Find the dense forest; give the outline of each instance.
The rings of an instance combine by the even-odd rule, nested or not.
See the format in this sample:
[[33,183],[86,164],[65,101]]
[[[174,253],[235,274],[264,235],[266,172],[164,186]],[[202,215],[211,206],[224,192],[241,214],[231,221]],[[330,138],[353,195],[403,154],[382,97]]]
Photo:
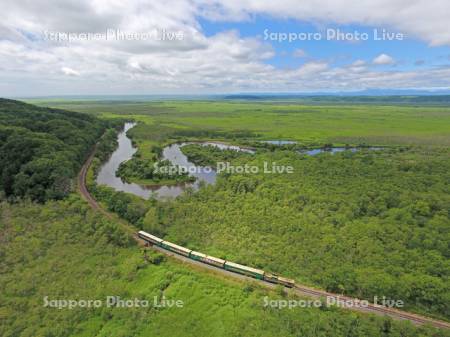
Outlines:
[[[333,308],[309,308],[279,309],[264,306],[265,298],[286,300],[293,299],[290,295],[265,290],[251,283],[237,283],[224,280],[196,269],[192,270],[149,249],[145,260],[142,250],[138,249],[120,228],[118,224],[93,211],[77,196],[73,194],[61,201],[49,201],[44,205],[25,202],[14,204],[0,203],[0,309],[0,337],[59,336],[105,336],[109,337],[150,336],[186,337],[235,336],[257,337],[261,336],[348,337],[358,336],[371,337],[427,337],[450,336],[447,331],[441,331],[428,327],[415,327],[409,323],[376,316],[370,316]],[[46,296],[48,301],[65,299],[102,301],[100,307],[78,307],[71,309],[45,306]],[[148,307],[127,308],[105,305],[107,296],[118,296],[122,299],[148,301]],[[169,301],[182,301],[183,307],[161,307],[163,296]]]
[[[448,243],[450,239],[450,199],[449,195],[450,167],[447,149],[418,149],[395,148],[378,151],[364,150],[334,154],[326,153],[315,156],[309,156],[290,151],[261,152],[253,157],[242,155],[231,163],[235,165],[246,163],[262,167],[264,162],[294,165],[294,174],[264,174],[261,169],[259,174],[221,174],[215,186],[208,186],[194,194],[187,194],[171,202],[161,202],[150,209],[143,221],[143,229],[197,250],[292,277],[301,282],[318,285],[330,291],[352,295],[372,300],[375,295],[404,301],[408,308],[449,318],[450,270]],[[195,149],[195,160],[206,163],[223,159],[214,148],[204,147]],[[198,157],[201,153],[207,153],[203,160]],[[195,148],[191,147],[186,153],[191,154]]]
[[210,166],[215,167],[217,162],[225,162],[233,160],[240,157],[245,157],[250,160],[251,154],[243,152],[230,149],[221,149],[217,147],[209,145],[189,144],[181,148],[182,153],[186,155],[189,160],[193,163],[197,165],[204,166]]
[[106,122],[85,114],[48,108],[44,108],[7,99],[0,99],[0,189],[6,197],[11,200],[17,198],[28,198],[39,202],[43,202],[50,199],[60,199],[67,195],[72,189],[72,178],[75,176],[93,145],[108,125]]
[[[144,200],[101,186],[95,186],[92,191],[112,210],[146,231],[193,249],[295,278],[299,282],[319,286],[327,290],[372,300],[376,296],[405,302],[408,309],[442,317],[450,317],[449,283],[450,271],[448,243],[450,239],[449,161],[447,148],[402,146],[373,150],[367,148],[339,153],[324,153],[314,156],[299,153],[289,146],[260,148],[255,155],[234,151],[222,151],[214,147],[191,144],[183,147],[182,151],[196,164],[213,166],[216,161],[230,161],[232,165],[247,164],[262,167],[265,162],[294,166],[294,174],[264,174],[262,168],[259,174],[220,174],[216,185],[206,186],[196,193],[188,190],[185,195],[171,201]],[[145,124],[129,131],[134,141],[143,145],[157,140],[164,143],[171,136],[169,127],[164,129],[164,137],[156,131],[145,133]],[[145,135],[145,142],[141,143],[140,134]],[[174,128],[171,135],[178,134]]]
[[[190,160],[200,164],[212,165],[218,161],[230,161],[232,165],[247,164],[262,167],[265,162],[293,166],[295,174],[263,174],[261,169],[259,174],[220,174],[216,185],[206,186],[196,193],[189,190],[176,200],[160,202],[156,200],[132,202],[136,197],[101,186],[93,188],[97,197],[105,202],[107,207],[147,231],[193,249],[295,278],[299,282],[319,286],[328,290],[371,300],[377,296],[405,302],[408,309],[441,317],[450,317],[449,284],[450,270],[448,245],[450,232],[449,165],[447,148],[399,146],[377,150],[362,148],[355,152],[325,153],[314,156],[299,153],[287,146],[278,149],[274,146],[263,147],[254,155],[233,151],[222,151],[210,146],[188,145],[182,148]],[[143,148],[150,144],[165,144],[171,138],[177,139],[177,129],[165,127],[161,134],[152,126],[141,124],[129,131],[133,141]]]
[[183,182],[191,182],[196,179],[190,176],[189,176],[187,172],[182,171],[178,166],[172,164],[170,161],[164,160],[153,161],[136,158],[132,158],[131,160],[121,163],[116,173],[117,176],[122,178],[122,180],[127,181],[133,180],[136,181],[145,181],[146,183],[163,184],[175,184]]

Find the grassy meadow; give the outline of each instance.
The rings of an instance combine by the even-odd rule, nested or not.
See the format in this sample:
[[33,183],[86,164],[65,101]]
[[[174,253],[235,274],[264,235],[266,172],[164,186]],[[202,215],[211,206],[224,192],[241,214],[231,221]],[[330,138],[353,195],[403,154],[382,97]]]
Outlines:
[[157,123],[167,126],[184,129],[230,131],[247,131],[255,133],[258,139],[284,139],[295,140],[308,144],[332,143],[337,145],[342,144],[401,145],[410,144],[437,145],[450,146],[450,107],[444,106],[367,105],[312,105],[276,102],[205,101],[132,102],[126,101],[107,101],[29,100],[34,104],[49,106],[71,110],[91,113],[106,117],[126,116],[150,124]]

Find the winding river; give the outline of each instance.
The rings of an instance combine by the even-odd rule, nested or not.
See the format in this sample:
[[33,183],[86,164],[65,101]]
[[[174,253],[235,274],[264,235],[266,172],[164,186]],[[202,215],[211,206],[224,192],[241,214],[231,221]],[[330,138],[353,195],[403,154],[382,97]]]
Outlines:
[[[178,196],[189,187],[195,190],[199,188],[201,182],[208,184],[213,184],[216,180],[217,173],[209,167],[205,167],[197,166],[188,160],[186,156],[182,153],[181,147],[189,143],[171,144],[163,149],[162,160],[169,160],[172,164],[180,166],[187,169],[191,176],[196,177],[196,181],[192,183],[182,183],[175,185],[168,186],[162,185],[146,186],[133,183],[124,182],[120,177],[117,177],[115,173],[122,162],[130,160],[137,149],[132,146],[131,140],[127,137],[126,132],[137,124],[133,123],[126,123],[123,131],[118,134],[118,147],[114,152],[106,163],[101,167],[96,180],[98,184],[103,184],[111,187],[116,190],[134,194],[148,200],[152,195],[160,199]],[[215,146],[221,149],[229,149],[251,153],[255,152],[254,151],[236,146],[213,142],[202,142],[198,144]]]
[[[180,166],[187,169],[191,176],[195,177],[196,181],[192,183],[181,183],[174,185],[151,185],[147,186],[134,183],[129,183],[125,182],[115,174],[122,162],[130,160],[137,149],[133,147],[131,140],[127,137],[126,132],[137,124],[135,123],[125,123],[123,131],[118,134],[118,146],[106,163],[102,165],[96,180],[98,184],[103,184],[111,187],[118,191],[122,191],[136,195],[145,199],[148,199],[153,196],[159,199],[170,198],[178,196],[189,187],[197,191],[201,183],[208,184],[216,183],[217,173],[209,167],[198,166],[189,161],[187,157],[181,152],[181,147],[189,143],[177,143],[169,145],[163,149],[162,160],[169,160],[172,164]],[[228,149],[250,153],[255,153],[252,149],[216,142],[196,142],[205,146],[214,146],[223,149]],[[316,155],[323,152],[335,153],[347,150],[355,152],[358,148],[343,148],[316,149],[301,151],[299,153],[310,155]],[[294,144],[294,141],[264,141],[276,145]]]

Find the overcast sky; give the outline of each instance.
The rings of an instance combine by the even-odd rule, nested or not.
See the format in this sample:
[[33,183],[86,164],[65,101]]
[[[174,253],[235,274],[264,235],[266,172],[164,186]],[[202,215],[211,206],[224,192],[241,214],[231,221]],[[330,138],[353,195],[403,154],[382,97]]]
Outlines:
[[450,1],[446,0],[238,0],[215,1],[197,0],[146,0],[2,0],[0,19],[0,96],[14,96],[114,94],[198,94],[244,92],[291,92],[350,91],[368,89],[409,89],[413,88],[450,89]]

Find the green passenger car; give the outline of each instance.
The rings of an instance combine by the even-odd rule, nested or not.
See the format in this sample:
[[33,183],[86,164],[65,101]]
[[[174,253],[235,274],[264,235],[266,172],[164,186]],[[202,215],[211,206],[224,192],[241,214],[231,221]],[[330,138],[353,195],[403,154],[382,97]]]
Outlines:
[[257,269],[249,267],[235,263],[227,261],[225,264],[224,268],[227,270],[256,278],[262,280],[264,279],[264,271],[262,270]]
[[189,257],[191,252],[191,250],[186,248],[172,243],[167,241],[163,241],[161,244],[162,247],[176,253]]
[[200,261],[204,261],[203,260],[206,256],[207,255],[199,252],[193,251],[192,250],[189,257],[194,260]]

